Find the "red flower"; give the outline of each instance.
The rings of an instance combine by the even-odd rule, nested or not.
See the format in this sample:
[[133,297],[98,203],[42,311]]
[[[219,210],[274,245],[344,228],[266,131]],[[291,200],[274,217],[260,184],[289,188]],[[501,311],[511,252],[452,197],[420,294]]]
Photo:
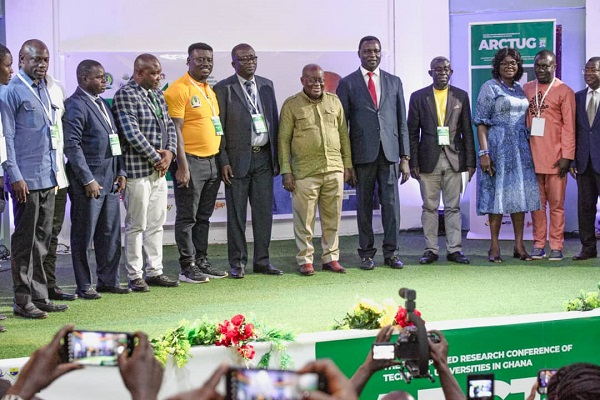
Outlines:
[[256,353],[252,345],[246,344],[244,344],[236,349],[240,355],[244,358],[249,360],[253,359]]
[[[414,326],[414,323],[409,321],[406,309],[401,306],[399,306],[398,311],[395,317],[395,320],[396,324],[403,328],[407,326]],[[417,310],[415,308],[414,312],[417,316],[421,317],[421,313]]]
[[248,324],[246,324],[243,329],[243,335],[244,339],[248,339],[254,336],[254,325],[250,323]]
[[239,327],[244,323],[245,319],[243,315],[239,314],[231,318],[231,323],[237,327]]

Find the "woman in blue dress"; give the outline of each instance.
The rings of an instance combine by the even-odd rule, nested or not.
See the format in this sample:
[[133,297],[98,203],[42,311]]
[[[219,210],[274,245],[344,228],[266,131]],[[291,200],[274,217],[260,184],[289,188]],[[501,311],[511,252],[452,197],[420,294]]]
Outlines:
[[514,49],[504,48],[497,52],[493,61],[492,79],[482,85],[478,98],[474,118],[480,147],[479,156],[480,167],[477,171],[477,193],[476,206],[478,215],[488,214],[491,237],[491,243],[488,255],[490,262],[502,262],[499,241],[499,235],[503,214],[510,214],[514,231],[514,257],[523,260],[530,261],[531,257],[526,251],[523,241],[524,213],[540,209],[540,196],[531,153],[525,119],[529,104],[518,81],[523,75],[523,63],[520,53]]

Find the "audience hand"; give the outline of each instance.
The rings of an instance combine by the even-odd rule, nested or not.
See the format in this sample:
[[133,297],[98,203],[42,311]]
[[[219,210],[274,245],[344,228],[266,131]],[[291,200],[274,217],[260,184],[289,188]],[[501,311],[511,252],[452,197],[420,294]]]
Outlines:
[[221,169],[221,177],[224,183],[228,185],[231,185],[231,178],[233,178],[233,171],[231,165],[224,165]]
[[329,395],[320,391],[308,392],[304,395],[304,399],[319,400],[357,400],[358,398],[354,388],[346,377],[330,359],[321,359],[309,363],[298,372],[305,373],[311,372],[320,374],[325,377],[328,388]]
[[167,400],[221,400],[225,397],[216,391],[216,389],[222,377],[225,375],[229,368],[229,366],[225,364],[221,364],[213,373],[211,377],[205,382],[203,386],[197,389],[182,393],[176,395],[168,398]]
[[417,180],[420,180],[420,168],[418,167],[414,167],[410,169],[410,171],[411,177]]
[[11,184],[13,197],[20,203],[25,203],[27,199],[27,195],[29,194],[28,186],[24,180],[21,180],[14,182]]
[[161,365],[154,356],[152,348],[148,339],[147,335],[141,332],[137,332],[133,335],[137,337],[139,342],[130,357],[125,350],[119,355],[118,360],[119,368],[124,384],[130,392],[133,400],[151,400],[156,399],[162,383],[163,369]]
[[429,342],[430,356],[436,366],[438,365],[447,363],[448,353],[448,343],[444,336],[440,331],[436,330],[432,330],[428,332],[435,334],[439,337],[439,343],[436,343],[430,339],[428,339]]
[[125,189],[126,185],[126,177],[122,176],[117,176],[117,178],[114,184],[118,184],[117,193],[120,193]]
[[168,169],[172,161],[173,155],[173,153],[169,150],[162,149],[158,149],[157,151],[161,157],[161,160],[155,163],[155,169],[163,173],[162,175],[166,174],[166,172]]
[[401,180],[400,183],[401,185],[408,181],[410,177],[410,172],[408,159],[402,158],[400,165]]
[[282,174],[282,180],[284,189],[290,192],[294,192],[295,190],[295,179],[292,173]]
[[99,185],[99,183],[94,179],[88,184],[84,186],[85,192],[87,197],[90,198],[98,198],[101,190],[103,189],[103,187]]
[[50,343],[34,352],[29,359],[20,372],[17,382],[6,392],[7,395],[11,394],[19,396],[26,400],[33,398],[34,395],[48,386],[61,376],[71,371],[83,368],[82,365],[75,363],[62,363],[60,354],[61,348],[61,341],[66,334],[73,329],[73,325],[67,325],[58,331],[53,339]]
[[356,176],[355,172],[353,168],[345,168],[344,171],[344,182],[346,182],[349,186],[354,187],[356,186]]

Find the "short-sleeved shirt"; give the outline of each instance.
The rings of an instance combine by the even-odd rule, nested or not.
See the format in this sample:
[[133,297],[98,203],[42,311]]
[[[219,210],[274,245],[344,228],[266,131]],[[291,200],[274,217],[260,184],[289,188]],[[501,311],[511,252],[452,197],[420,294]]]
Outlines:
[[216,96],[209,84],[196,81],[187,73],[167,88],[164,94],[171,118],[179,118],[184,120],[182,130],[185,152],[200,157],[209,157],[218,153],[221,137],[217,135],[211,117],[219,115],[219,108]]

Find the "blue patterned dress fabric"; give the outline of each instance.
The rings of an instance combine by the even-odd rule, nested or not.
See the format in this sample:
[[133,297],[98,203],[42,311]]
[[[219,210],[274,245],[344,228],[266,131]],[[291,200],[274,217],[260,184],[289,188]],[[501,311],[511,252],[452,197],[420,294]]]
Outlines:
[[516,82],[512,88],[493,79],[482,84],[478,98],[473,121],[475,125],[483,124],[488,126],[488,148],[495,172],[493,177],[483,172],[479,164],[477,170],[477,184],[476,209],[478,215],[491,214],[508,214],[538,210],[541,206],[539,190],[529,143],[529,135],[526,126],[526,114],[529,105],[521,86]]

